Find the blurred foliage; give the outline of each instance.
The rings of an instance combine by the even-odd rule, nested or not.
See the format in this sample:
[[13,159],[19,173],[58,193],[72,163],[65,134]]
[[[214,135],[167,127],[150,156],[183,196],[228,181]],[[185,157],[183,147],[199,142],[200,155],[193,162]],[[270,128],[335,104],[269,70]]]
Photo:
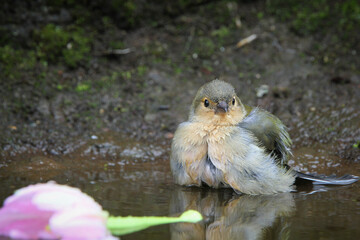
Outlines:
[[218,29],[211,32],[211,36],[213,36],[217,37],[221,40],[223,40],[230,35],[231,31],[228,27],[224,26],[220,26],[222,27]]
[[54,62],[58,59],[56,58],[61,55],[63,50],[66,46],[67,42],[68,42],[70,37],[68,32],[64,31],[61,26],[56,26],[53,24],[49,24],[39,30],[35,30],[34,34],[34,38],[33,47],[36,49],[37,55],[40,59],[47,60]]
[[66,30],[62,27],[51,24],[47,24],[43,28],[34,30],[30,41],[30,48],[17,46],[10,41],[9,41],[2,47],[0,47],[0,69],[1,76],[13,79],[21,76],[19,72],[29,70],[35,66],[38,61],[43,67],[47,67],[48,63],[56,63],[63,62],[64,65],[72,68],[77,67],[81,62],[85,62],[88,60],[91,48],[91,38],[86,36],[83,29],[79,27],[74,27],[70,26]]
[[79,83],[76,88],[75,90],[78,92],[83,92],[87,91],[92,87],[87,83]]
[[[172,16],[177,15],[185,11],[187,8],[205,3],[212,2],[208,0],[178,0],[174,1],[154,0],[149,1],[145,0],[110,0],[106,1],[96,0],[46,0],[48,7],[59,8],[64,7],[75,10],[73,12],[85,12],[81,10],[86,9],[87,12],[91,12],[91,14],[87,15],[88,21],[92,21],[95,16],[100,18],[106,16],[111,17],[118,27],[126,29],[130,29],[135,27],[142,23],[148,24],[150,19],[155,22],[160,18],[167,16]],[[80,15],[75,17],[79,19]]]
[[273,14],[283,21],[290,22],[291,28],[297,33],[303,36],[319,32],[320,33],[331,30],[343,33],[343,38],[348,38],[350,35],[359,31],[360,21],[360,2],[357,0],[342,0],[344,1],[328,0],[300,1],[295,0],[272,0],[267,2],[269,12]]
[[[196,10],[199,15],[212,15],[214,20],[210,32],[196,33],[197,37],[191,47],[200,57],[209,58],[223,45],[229,43],[236,28],[233,21],[233,13],[240,10],[234,7],[230,10],[233,1],[227,0],[220,1],[212,0],[178,0],[174,1],[154,0],[111,0],[107,1],[93,0],[51,0],[22,2],[18,1],[4,0],[3,7],[0,11],[0,75],[12,78],[19,77],[19,72],[30,69],[38,64],[45,68],[50,64],[57,64],[72,68],[87,64],[92,54],[91,50],[95,41],[94,37],[106,33],[114,37],[119,29],[130,30],[142,25],[158,27],[180,14]],[[257,19],[262,19],[267,12],[285,22],[289,22],[291,28],[300,35],[319,34],[319,36],[331,33],[336,41],[345,39],[347,45],[358,44],[360,40],[358,31],[360,24],[360,2],[356,0],[319,0],[309,1],[287,0],[266,0],[266,12],[256,12]],[[159,58],[168,50],[161,44],[154,42],[148,46],[144,46],[144,51]],[[117,37],[110,38],[106,44],[108,48],[117,49],[125,48],[126,44]],[[20,14],[15,11],[23,12],[25,10],[24,16],[34,17],[29,25],[22,19],[12,17]],[[65,20],[60,20],[64,10],[69,17]],[[242,0],[235,5],[240,6],[250,1]],[[206,5],[202,8],[195,8],[201,5]],[[225,7],[219,7],[219,3]]]
[[202,37],[198,37],[198,38],[194,45],[195,45],[194,51],[201,57],[204,58],[209,58],[215,53],[217,46],[212,39],[207,37],[201,36]]
[[53,63],[58,61],[59,59],[64,61],[65,65],[72,67],[76,67],[81,61],[86,59],[91,49],[90,45],[91,41],[90,38],[86,37],[82,28],[78,27],[72,27],[70,26],[68,30],[66,30],[59,26],[55,26],[54,24],[48,24],[40,30],[36,30],[34,33],[34,47],[36,50],[37,56],[40,61],[48,61]]
[[13,79],[19,77],[19,71],[25,71],[29,70],[34,67],[36,63],[36,59],[35,52],[30,50],[30,51],[19,50],[15,49],[9,45],[4,45],[6,46],[0,47],[0,70],[1,76],[2,74],[10,79]]
[[[100,34],[107,29],[132,29],[142,24],[155,24],[161,19],[165,21],[185,11],[190,7],[207,3],[207,0],[182,0],[172,1],[154,0],[150,1],[142,0],[111,0],[107,1],[93,0],[51,0],[28,2],[14,2],[10,0],[3,1],[4,6],[0,11],[0,64],[1,75],[6,77],[17,78],[17,72],[32,68],[38,63],[45,68],[50,64],[62,64],[70,68],[75,68],[81,65],[86,65],[91,55],[91,49],[94,39],[94,34]],[[30,21],[35,25],[26,24],[22,19],[15,19],[11,9],[19,9],[19,11],[28,11],[31,16],[36,18]],[[116,49],[125,47],[124,43],[116,38],[108,42],[110,48]],[[216,34],[221,40],[226,33],[225,29],[220,29]],[[64,10],[69,17],[65,20],[61,20]],[[36,21],[40,14],[42,21]],[[159,53],[165,49],[156,48]],[[20,36],[17,32],[19,27],[21,32]]]

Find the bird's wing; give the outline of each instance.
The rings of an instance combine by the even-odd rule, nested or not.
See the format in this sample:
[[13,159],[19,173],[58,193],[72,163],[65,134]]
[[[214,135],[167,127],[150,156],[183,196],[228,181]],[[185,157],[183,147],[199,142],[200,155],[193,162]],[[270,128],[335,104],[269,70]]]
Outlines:
[[[292,143],[286,128],[283,124],[277,117],[266,111],[257,108],[253,109],[245,105],[248,114],[240,124],[239,122],[239,127],[247,130],[253,134],[258,140],[260,145],[266,148],[268,152],[274,155],[277,161],[287,169],[292,170],[287,164],[288,156],[291,155],[290,147]],[[358,176],[350,175],[345,175],[341,177],[310,174],[306,174],[293,170],[296,177],[295,185],[301,185],[307,182],[310,182],[315,185],[319,184],[324,185],[346,185],[354,183],[360,179]]]
[[288,157],[291,153],[290,148],[292,142],[285,126],[277,117],[270,113],[264,110],[257,108],[252,109],[246,105],[245,107],[248,112],[248,114],[243,121],[239,123],[239,127],[243,128],[251,132],[258,140],[260,145],[262,146],[277,159],[280,164],[283,165],[287,163]]

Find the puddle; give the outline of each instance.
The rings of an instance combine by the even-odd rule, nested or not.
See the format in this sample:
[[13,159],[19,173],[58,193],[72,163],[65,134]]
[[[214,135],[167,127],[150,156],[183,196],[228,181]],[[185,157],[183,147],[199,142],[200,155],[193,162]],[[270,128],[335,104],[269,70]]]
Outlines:
[[[196,209],[204,215],[204,221],[197,224],[187,224],[183,223],[154,227],[141,232],[123,236],[122,240],[133,239],[353,239],[360,236],[360,183],[349,186],[337,187],[316,186],[316,188],[302,188],[294,193],[279,194],[271,196],[239,196],[229,189],[219,190],[204,188],[188,188],[176,186],[173,182],[169,166],[169,144],[157,143],[141,143],[114,135],[106,134],[93,139],[79,148],[75,152],[61,156],[51,156],[38,153],[31,153],[7,157],[0,166],[0,198],[1,202],[16,189],[30,184],[52,180],[80,188],[91,196],[113,215],[176,215],[188,209]],[[346,173],[359,174],[360,170],[359,164],[350,164],[330,154],[326,145],[320,145],[315,148],[305,147],[294,150],[294,156],[290,163],[295,169],[302,171],[341,175]]]
[[295,170],[300,171],[306,173],[315,173],[329,175],[336,174],[334,175],[341,176],[350,173],[355,175],[359,175],[360,171],[360,164],[357,164],[345,159],[341,159],[341,158],[335,155],[330,152],[331,146],[330,144],[317,144],[316,146],[310,147],[304,147],[298,148],[293,150],[293,157],[289,161],[289,165],[295,168]]

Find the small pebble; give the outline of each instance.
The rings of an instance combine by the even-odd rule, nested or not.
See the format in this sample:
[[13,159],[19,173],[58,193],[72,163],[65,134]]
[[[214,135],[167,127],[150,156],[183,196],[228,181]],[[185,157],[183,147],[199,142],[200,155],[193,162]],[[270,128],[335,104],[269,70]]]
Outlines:
[[168,132],[165,134],[165,138],[168,139],[172,139],[174,136],[174,134],[170,132]]
[[268,94],[269,90],[269,86],[267,85],[261,85],[256,91],[256,96],[259,98],[261,98]]

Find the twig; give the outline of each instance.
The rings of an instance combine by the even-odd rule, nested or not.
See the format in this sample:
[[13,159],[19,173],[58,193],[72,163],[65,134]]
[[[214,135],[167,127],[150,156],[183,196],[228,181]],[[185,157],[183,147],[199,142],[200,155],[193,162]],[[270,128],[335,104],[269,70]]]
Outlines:
[[110,49],[104,52],[103,55],[125,55],[130,53],[134,51],[129,48],[125,48],[127,49]]
[[257,38],[257,35],[255,34],[253,34],[239,41],[236,45],[237,48],[239,48],[247,44],[248,44],[253,41]]

